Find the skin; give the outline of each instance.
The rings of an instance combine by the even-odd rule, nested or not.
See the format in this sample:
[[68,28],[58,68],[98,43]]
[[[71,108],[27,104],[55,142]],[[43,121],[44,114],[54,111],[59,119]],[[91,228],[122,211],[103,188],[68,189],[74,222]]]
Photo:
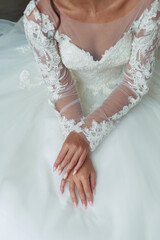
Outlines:
[[90,23],[105,23],[119,18],[124,16],[124,15],[132,10],[137,4],[140,0],[97,0],[68,0],[55,0],[55,4],[67,15],[72,18],[79,21]]
[[[66,139],[55,162],[53,166],[53,170],[59,169],[59,174],[61,174],[66,167],[64,175],[65,179],[63,178],[61,182],[61,191],[64,192],[64,187],[67,181],[69,182],[69,187],[72,200],[77,202],[77,198],[75,194],[75,186],[76,186],[82,202],[84,201],[86,205],[86,198],[90,202],[93,197],[91,194],[91,191],[93,195],[93,190],[91,186],[87,183],[89,175],[94,175],[93,182],[95,181],[95,172],[94,168],[88,155],[89,151],[89,145],[79,134],[75,132],[71,132]],[[60,0],[56,0],[55,3],[67,14],[71,17],[78,20],[88,22],[97,22],[102,23],[107,21],[106,16],[114,16],[109,19],[114,19],[115,15],[118,17],[125,12],[127,12],[133,8],[133,4],[137,4],[139,0],[120,0],[110,1],[102,0],[98,1],[94,0],[68,0],[64,1]],[[104,3],[107,8],[104,13],[103,9],[104,7]],[[83,190],[82,186],[88,186],[83,188],[87,190]],[[103,14],[107,12],[108,10],[108,14]],[[91,174],[92,171],[94,174]]]
[[70,173],[66,179],[62,179],[61,182],[60,186],[60,190],[62,194],[64,193],[64,189],[67,182],[69,182],[69,189],[71,198],[73,202],[73,206],[76,207],[77,207],[78,203],[78,200],[76,195],[75,188],[76,186],[76,188],[81,200],[81,205],[84,211],[86,209],[87,205],[87,199],[91,206],[93,205],[93,194],[95,194],[96,180],[96,173],[90,157],[89,154],[88,154],[84,163],[77,174],[75,175],[71,174],[73,173],[73,169]]
[[[93,180],[95,183],[95,176],[96,174],[90,159],[88,155],[89,149],[89,145],[79,134],[75,132],[71,132],[67,137],[54,163],[53,167],[53,171],[58,170],[59,176],[65,168],[64,176],[61,183],[61,191],[63,192],[66,181],[69,181],[69,187],[72,200],[77,203],[77,198],[75,194],[75,187],[76,185],[82,204],[86,205],[86,198],[92,205],[93,199],[93,190],[91,186],[88,182],[90,173],[92,175],[90,171],[93,171]],[[75,6],[75,1],[71,1],[65,0],[67,1],[56,0],[55,2],[64,10],[69,5],[63,5],[66,4],[71,3],[69,6],[72,11],[70,11],[70,14],[75,13],[77,14],[77,9],[80,10],[79,14],[84,20],[83,16],[87,16],[95,18],[98,14],[101,6],[104,8],[104,0],[99,1],[99,5],[96,5],[98,1],[88,0],[89,1],[79,0],[76,4]],[[114,4],[110,3],[113,1],[105,1],[110,8],[115,8]],[[125,0],[121,0],[121,2],[118,6],[122,5]],[[88,14],[88,9],[90,9],[90,14]],[[83,5],[83,9],[79,7]],[[77,3],[80,4],[77,8]]]
[[77,173],[86,159],[86,157],[89,151],[89,143],[84,140],[77,132],[72,131],[67,137],[64,143],[63,144],[61,149],[54,163],[53,167],[53,171],[57,170],[58,166],[59,167],[58,172],[59,176],[63,171],[66,166],[66,169],[64,173],[64,177],[65,179],[74,167],[73,175]]

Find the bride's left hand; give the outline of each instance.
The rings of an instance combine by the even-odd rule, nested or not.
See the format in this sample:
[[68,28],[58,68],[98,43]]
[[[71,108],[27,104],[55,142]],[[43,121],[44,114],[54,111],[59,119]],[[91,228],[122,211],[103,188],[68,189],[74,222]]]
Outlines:
[[77,192],[80,198],[82,204],[82,208],[85,209],[87,206],[87,199],[91,206],[93,205],[93,194],[95,194],[96,180],[96,172],[94,168],[94,166],[90,157],[89,154],[86,156],[86,160],[78,172],[75,176],[73,176],[72,171],[70,173],[67,178],[68,179],[62,179],[61,182],[60,186],[60,190],[62,194],[64,193],[64,189],[67,182],[69,182],[69,188],[70,196],[73,202],[74,207],[76,207],[78,205],[78,201],[75,189]]
[[66,166],[68,163],[68,165],[65,171],[64,176],[63,178],[66,179],[72,169],[74,168],[73,176],[79,170],[85,160],[87,155],[89,151],[89,145],[77,132],[73,131],[67,136],[67,137],[64,143],[53,166],[53,171],[55,171],[59,165],[59,169],[58,171],[59,175],[61,174],[63,170]]

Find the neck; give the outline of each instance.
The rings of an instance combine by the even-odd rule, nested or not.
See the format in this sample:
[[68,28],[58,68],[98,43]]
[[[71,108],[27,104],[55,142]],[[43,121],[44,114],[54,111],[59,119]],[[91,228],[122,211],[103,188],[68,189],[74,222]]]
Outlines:
[[[119,2],[123,2],[127,0],[66,0],[65,1],[65,5],[69,6],[67,7],[72,9],[74,8],[78,9],[76,8],[82,9],[89,14],[92,15],[92,13],[94,14],[100,11],[103,11],[104,8],[108,8],[113,6],[113,8],[115,4],[117,1]],[[56,0],[58,1],[62,1],[64,4],[64,1],[60,0]]]

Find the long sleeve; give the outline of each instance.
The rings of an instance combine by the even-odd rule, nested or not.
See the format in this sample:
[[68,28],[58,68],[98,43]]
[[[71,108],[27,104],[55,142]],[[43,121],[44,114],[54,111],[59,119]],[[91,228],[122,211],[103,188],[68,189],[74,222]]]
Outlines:
[[95,150],[105,136],[109,134],[119,120],[121,118],[129,112],[129,110],[135,106],[149,90],[148,82],[152,74],[154,67],[156,51],[159,45],[160,17],[160,3],[156,2],[157,4],[155,8],[146,9],[147,11],[136,30],[134,32],[131,54],[129,62],[125,66],[123,70],[122,81],[103,102],[101,106],[99,107],[93,112],[86,117],[82,119],[83,123],[82,127],[82,131],[85,135],[89,142],[91,151]]
[[[34,55],[35,59],[39,66],[44,81],[47,86],[48,90],[49,96],[48,102],[54,109],[57,116],[65,138],[70,132],[74,130],[77,132],[79,131],[79,124],[82,124],[80,120],[83,116],[79,97],[78,96],[76,86],[73,80],[69,71],[62,62],[57,43],[54,37],[55,31],[55,22],[50,21],[49,16],[40,12],[37,6],[38,1],[32,0],[28,5],[24,12],[24,16],[23,20],[24,24],[25,35]],[[82,132],[83,138],[86,139]]]
[[146,13],[139,23],[134,32],[131,54],[129,62],[125,66],[123,70],[122,81],[103,102],[101,106],[97,108],[94,112],[85,117],[83,116],[80,102],[74,80],[72,78],[69,71],[62,62],[57,43],[54,37],[55,31],[55,22],[49,20],[49,16],[40,12],[36,5],[38,1],[32,0],[24,12],[24,28],[27,39],[42,73],[43,79],[47,85],[50,97],[49,98],[49,102],[54,109],[65,137],[72,131],[78,132],[80,136],[84,138],[90,147],[90,151],[94,151],[96,148],[102,141],[105,136],[109,134],[123,116],[127,114],[131,108],[135,106],[149,90],[148,83],[153,71],[156,51],[159,45],[160,11],[160,4],[158,0],[152,9],[147,11]]

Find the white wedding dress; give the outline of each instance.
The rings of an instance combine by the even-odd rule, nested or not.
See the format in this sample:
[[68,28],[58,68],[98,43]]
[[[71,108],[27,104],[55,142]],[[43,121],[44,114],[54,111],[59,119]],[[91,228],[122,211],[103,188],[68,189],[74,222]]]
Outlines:
[[[160,4],[158,0],[152,2],[150,12],[146,9],[142,14],[140,20],[134,21],[131,27],[117,43],[105,52],[100,60],[95,60],[91,54],[69,41],[69,37],[56,31],[54,36],[59,45],[60,56],[56,51],[52,41],[48,41],[41,33],[42,28],[49,38],[52,34],[53,26],[46,14],[42,14],[42,20],[37,9],[34,14],[36,21],[43,20],[39,26],[37,22],[27,20],[39,1],[30,1],[25,11],[25,15],[16,23],[0,19],[0,136],[0,151],[1,155],[0,168],[0,239],[5,240],[67,240],[71,239],[82,240],[121,240],[159,240],[160,232],[160,100],[160,19],[149,21],[160,9]],[[67,184],[63,196],[60,192],[60,185],[61,177],[57,173],[52,172],[52,166],[59,152],[66,137],[73,130],[83,133],[90,144],[90,156],[93,162],[97,175],[96,193],[94,199],[93,206],[88,205],[86,211],[82,210],[79,196],[78,208],[74,209]],[[150,44],[150,50],[154,49],[152,44],[154,40],[153,35],[158,37],[155,59],[152,50],[148,56],[147,64],[142,64],[141,74],[136,74],[134,85],[130,85],[131,89],[137,94],[138,100],[132,101],[127,105],[122,101],[123,109],[114,113],[107,111],[107,104],[102,107],[102,102],[116,89],[118,95],[118,87],[123,76],[124,67],[130,59],[135,63],[134,53],[131,58],[131,51],[133,45],[133,29],[136,33],[142,25],[151,30],[154,24],[154,33],[149,37],[144,38],[143,45],[139,41],[138,52],[142,48],[146,51]],[[68,120],[66,116],[62,117],[54,104],[60,97],[59,87],[54,92],[51,86],[52,82],[46,70],[51,70],[52,66],[59,63],[60,59],[69,71],[76,86],[79,98],[74,100],[77,104],[81,103],[83,114],[77,122],[72,117]],[[86,116],[91,116],[94,120],[92,126],[82,129],[82,124]],[[47,47],[47,54],[41,52],[44,41]],[[50,56],[50,63],[44,61],[44,56]],[[31,45],[35,42],[36,50],[28,45],[29,40]],[[34,39],[35,34],[40,34],[40,38]],[[154,65],[151,72],[150,66],[152,61]],[[141,76],[141,80],[144,75],[145,80],[138,82]],[[59,69],[55,68],[59,77]],[[97,108],[102,115],[96,113]],[[123,92],[128,97],[129,92]],[[52,95],[48,101],[48,94]],[[111,104],[115,105],[111,98]]]

